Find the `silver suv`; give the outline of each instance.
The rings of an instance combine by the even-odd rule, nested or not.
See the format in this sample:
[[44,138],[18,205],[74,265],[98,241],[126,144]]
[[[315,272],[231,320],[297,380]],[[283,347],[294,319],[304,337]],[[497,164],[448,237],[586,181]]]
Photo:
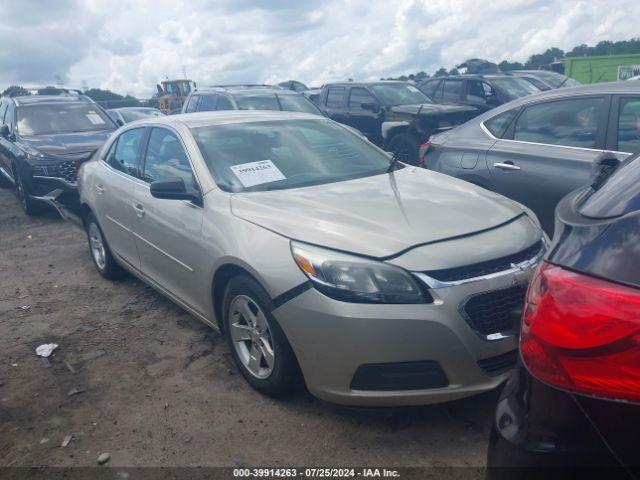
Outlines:
[[361,405],[402,405],[441,402],[485,391],[503,382],[516,359],[516,328],[529,274],[546,248],[544,236],[535,217],[525,208],[498,195],[450,177],[391,161],[387,154],[343,126],[325,118],[304,113],[231,111],[180,115],[137,121],[119,129],[95,158],[80,168],[79,181],[84,222],[94,263],[104,278],[115,279],[126,270],[144,280],[208,325],[225,333],[234,359],[247,381],[260,392],[275,396],[288,392],[301,372],[310,392],[330,402]]

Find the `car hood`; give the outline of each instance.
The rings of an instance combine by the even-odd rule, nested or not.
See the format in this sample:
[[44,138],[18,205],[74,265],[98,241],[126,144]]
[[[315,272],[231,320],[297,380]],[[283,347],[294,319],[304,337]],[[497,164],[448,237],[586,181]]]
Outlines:
[[96,131],[30,136],[21,136],[21,143],[32,149],[46,155],[50,155],[55,157],[84,152],[94,151],[103,145],[113,131],[111,130]]
[[406,167],[393,173],[316,186],[285,190],[239,193],[232,195],[231,206],[234,215],[289,238],[330,248],[379,258],[392,256],[418,245],[487,230],[509,221],[525,212],[518,204],[491,192],[448,176],[414,167]]
[[415,115],[419,112],[421,116],[431,116],[451,114],[478,112],[476,108],[471,106],[461,105],[426,103],[424,104],[400,105],[390,107],[390,110],[395,113],[401,113]]

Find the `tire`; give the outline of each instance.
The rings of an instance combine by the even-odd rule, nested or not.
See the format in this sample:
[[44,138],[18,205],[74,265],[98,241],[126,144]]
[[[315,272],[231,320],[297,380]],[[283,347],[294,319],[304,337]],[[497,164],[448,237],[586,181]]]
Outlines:
[[93,262],[101,276],[109,280],[117,280],[121,278],[125,275],[125,271],[115,260],[108,245],[100,227],[96,219],[93,214],[89,213],[85,220],[85,226],[89,247],[90,254]]
[[399,156],[398,160],[404,163],[414,165],[418,165],[420,143],[414,136],[409,133],[401,133],[392,137],[388,145],[388,150],[393,153]]
[[268,396],[277,398],[289,394],[293,389],[299,377],[299,368],[294,354],[283,332],[271,313],[273,307],[269,296],[259,283],[248,275],[240,275],[231,279],[226,288],[223,300],[223,326],[229,347],[235,362],[244,377],[253,388]]
[[24,183],[22,177],[14,167],[13,171],[15,182],[15,194],[24,212],[28,216],[33,216],[37,214],[42,210],[37,201],[31,198],[27,188]]

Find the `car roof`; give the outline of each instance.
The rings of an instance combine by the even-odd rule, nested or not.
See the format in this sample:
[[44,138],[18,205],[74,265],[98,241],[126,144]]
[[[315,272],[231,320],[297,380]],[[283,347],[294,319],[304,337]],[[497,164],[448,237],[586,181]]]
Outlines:
[[193,95],[200,94],[226,93],[231,95],[242,94],[259,94],[263,93],[292,94],[299,94],[299,92],[280,88],[280,87],[268,85],[225,85],[221,86],[214,86],[197,89],[192,93]]
[[405,84],[410,82],[399,80],[379,80],[381,81],[359,82],[348,81],[344,82],[330,82],[325,84],[324,86],[368,86],[384,84]]
[[558,72],[547,70],[513,70],[515,71],[511,71],[511,73],[517,74],[521,73],[535,75],[553,75],[564,76],[564,75]]
[[141,106],[139,107],[121,107],[113,108],[106,110],[111,112],[114,111],[118,112],[121,111],[142,110],[159,110],[153,107],[147,107]]
[[90,97],[66,94],[62,94],[58,95],[30,95],[11,97],[16,105],[26,105],[41,104],[45,103],[47,104],[66,103],[64,104],[73,103],[93,103]]
[[223,110],[171,115],[140,120],[133,122],[127,125],[143,123],[147,124],[172,126],[175,127],[180,125],[192,128],[238,123],[247,123],[277,121],[294,120],[307,120],[326,121],[326,118],[316,114],[286,111],[256,110]]

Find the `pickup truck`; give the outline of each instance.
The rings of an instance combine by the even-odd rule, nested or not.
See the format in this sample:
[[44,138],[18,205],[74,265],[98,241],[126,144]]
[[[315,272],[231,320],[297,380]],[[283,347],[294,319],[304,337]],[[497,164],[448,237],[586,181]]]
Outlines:
[[319,106],[329,118],[357,129],[376,145],[397,155],[400,161],[411,164],[418,164],[420,146],[433,134],[446,130],[465,122],[478,114],[478,109],[469,106],[436,104],[416,87],[407,82],[397,81],[382,81],[378,82],[354,82],[330,83],[323,86],[319,99]]

